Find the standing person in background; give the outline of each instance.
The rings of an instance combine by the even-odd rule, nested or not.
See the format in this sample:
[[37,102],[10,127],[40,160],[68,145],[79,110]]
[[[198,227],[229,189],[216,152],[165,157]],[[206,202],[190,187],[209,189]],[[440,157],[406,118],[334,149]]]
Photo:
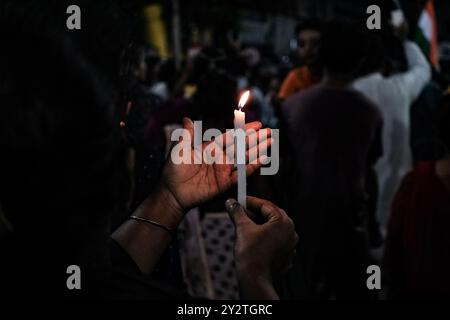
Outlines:
[[[383,133],[383,146],[384,154],[376,166],[380,190],[380,194],[378,202],[378,213],[381,223],[385,223],[388,217],[392,200],[402,178],[410,169],[412,165],[412,159],[409,140],[410,136],[410,106],[430,80],[431,70],[428,62],[418,46],[413,42],[405,40],[403,44],[408,64],[408,70],[388,77],[383,77],[383,59],[380,59],[378,67],[373,69],[371,73],[355,81],[354,88],[364,94],[380,107],[384,122]],[[407,25],[405,23],[393,30],[400,37],[404,39],[407,32]]]
[[159,97],[162,101],[166,102],[170,97],[169,87],[167,82],[162,79],[159,74],[163,64],[156,48],[149,44],[144,45],[145,58],[145,62],[147,67],[146,78],[146,83],[148,87],[149,85],[150,92]]
[[399,190],[395,197],[388,226],[384,262],[387,275],[388,294],[390,298],[410,299],[427,298],[450,298],[450,292],[450,236],[448,231],[450,227],[450,100],[447,95],[446,103],[436,117],[438,125],[439,138],[436,142],[443,148],[439,161],[419,161],[414,168],[403,180]]
[[159,178],[162,167],[165,160],[164,151],[165,145],[154,143],[149,143],[145,138],[145,128],[150,119],[161,109],[163,102],[161,98],[152,92],[148,82],[148,70],[155,68],[148,62],[148,49],[145,45],[132,43],[123,52],[121,56],[120,73],[122,80],[122,105],[127,106],[126,123],[125,132],[128,141],[135,151],[136,162],[134,170],[135,180],[136,181],[134,198],[132,201],[132,209],[136,208],[151,190],[155,183]]
[[287,76],[281,86],[278,96],[279,100],[284,100],[295,93],[306,89],[317,83],[321,80],[322,73],[322,69],[318,59],[322,33],[322,26],[320,22],[315,20],[308,20],[301,23],[296,27],[295,32],[298,44],[298,55],[301,61],[304,65],[291,71]]
[[[291,211],[295,214],[294,221],[297,221],[302,240],[297,249],[298,259],[287,291],[296,298],[331,299],[362,299],[371,297],[366,286],[366,268],[370,263],[367,236],[367,214],[365,199],[365,176],[368,167],[373,165],[381,154],[381,131],[382,121],[378,107],[350,86],[364,55],[364,35],[358,31],[358,26],[341,22],[334,22],[329,24],[324,32],[320,57],[324,67],[324,76],[322,82],[314,87],[298,93],[286,100],[283,112],[290,131],[291,143],[291,150],[295,151],[295,168],[298,174],[291,198]],[[289,171],[291,179],[294,173]]]

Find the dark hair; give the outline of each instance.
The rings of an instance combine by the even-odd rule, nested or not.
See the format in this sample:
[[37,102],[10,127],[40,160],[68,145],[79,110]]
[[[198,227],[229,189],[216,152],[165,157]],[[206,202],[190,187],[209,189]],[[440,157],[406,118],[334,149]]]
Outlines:
[[349,74],[356,73],[359,67],[366,49],[366,44],[364,34],[358,25],[344,21],[333,21],[328,23],[327,22],[322,38],[322,43],[320,51],[320,59],[324,67],[328,72],[340,74]]
[[194,103],[197,116],[204,121],[206,127],[214,127],[224,131],[232,125],[233,111],[236,105],[237,85],[236,79],[232,75],[230,71],[230,59],[222,50],[209,47],[202,50],[194,62],[194,80],[197,86],[197,91],[193,98]]
[[381,33],[378,33],[374,31],[369,31],[371,32],[366,32],[366,45],[365,49],[364,58],[360,68],[358,71],[358,76],[362,76],[378,71],[384,71],[385,62],[386,58],[386,54]]
[[141,62],[145,60],[146,56],[146,49],[144,45],[139,44],[135,43],[131,43],[122,53],[120,59],[120,75],[123,77],[129,77],[132,71],[132,67],[137,67]]
[[157,48],[150,44],[146,44],[145,46],[144,44],[145,54],[145,61],[147,65],[147,73],[146,78],[147,84],[151,85],[157,78],[156,79],[157,73],[156,75],[157,70],[160,65],[161,61]]
[[125,200],[124,191],[126,172],[124,150],[119,129],[117,113],[104,89],[92,69],[68,39],[62,35],[12,18],[0,17],[0,37],[5,44],[0,52],[0,143],[2,150],[0,161],[0,200],[6,216],[13,224],[16,231],[26,229],[31,234],[44,233],[55,225],[73,235],[79,233],[75,238],[80,238],[86,229],[86,224],[95,225],[116,210],[121,199]]
[[145,61],[145,49],[144,45],[135,43],[131,43],[125,48],[121,54],[119,66],[120,86],[121,99],[120,103],[122,106],[122,113],[126,111],[123,107],[132,97],[130,95],[134,88],[139,82],[134,73],[135,70],[138,69],[140,64]]
[[205,74],[209,72],[214,72],[226,74],[230,74],[230,61],[229,57],[224,50],[213,47],[204,47],[194,59],[193,64],[193,71],[190,80],[194,83],[196,83],[202,79],[203,79]]
[[308,30],[312,30],[320,32],[324,31],[323,30],[323,26],[322,22],[318,19],[310,18],[303,20],[296,25],[295,30],[295,36],[298,37],[298,34],[303,31]]
[[[106,71],[99,74],[98,69],[89,64],[93,59],[86,60],[71,36],[66,33],[64,23],[58,28],[49,21],[48,8],[41,3],[35,10],[27,10],[26,1],[12,2],[3,0],[0,4],[0,38],[3,44],[0,53],[0,144],[2,154],[0,158],[0,203],[5,216],[11,223],[13,232],[0,242],[2,261],[0,268],[0,294],[24,294],[28,279],[23,276],[32,261],[34,272],[38,275],[28,293],[61,297],[95,295],[99,284],[106,280],[111,261],[109,255],[110,216],[123,209],[129,194],[130,177],[126,169],[125,148],[122,140],[116,108],[111,102],[111,95],[104,82]],[[79,266],[84,274],[82,282],[83,290],[67,290],[65,285],[66,267],[73,264]],[[73,32],[82,35],[85,30]],[[65,16],[63,10],[59,16]],[[114,67],[117,74],[117,63]]]

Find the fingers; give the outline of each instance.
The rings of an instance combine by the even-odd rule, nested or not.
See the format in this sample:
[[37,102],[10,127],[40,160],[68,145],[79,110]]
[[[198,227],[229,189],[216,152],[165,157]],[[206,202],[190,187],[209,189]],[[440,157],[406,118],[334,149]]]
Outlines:
[[194,137],[194,124],[190,118],[186,117],[184,117],[183,120],[183,128],[187,129],[189,132],[191,137],[191,141],[193,141]]
[[269,128],[265,128],[257,131],[251,130],[252,131],[247,130],[246,133],[246,145],[248,149],[250,149],[262,142],[269,139],[271,136],[271,129]]
[[247,123],[245,126],[245,130],[251,130],[249,129],[258,130],[262,128],[262,123],[258,121],[254,121],[254,122]]
[[246,152],[246,157],[247,163],[253,164],[257,164],[258,159],[260,163],[265,164],[265,160],[267,156],[265,158],[264,155],[267,155],[267,151],[273,143],[273,139],[269,137],[269,139],[262,141],[257,145],[254,146],[247,151]]
[[[215,137],[213,141],[209,141],[204,143],[204,148],[213,144],[214,144],[215,151],[219,149],[229,153],[234,153],[235,144],[234,133],[232,130],[228,130],[227,132]],[[246,133],[246,151],[260,144],[264,143],[271,137],[271,133],[270,129],[264,129],[256,131],[250,128]],[[225,163],[234,163],[234,159],[232,155],[230,155],[229,160]]]
[[[246,133],[248,131],[246,138],[246,145],[248,149],[253,147],[270,138],[271,136],[271,129],[269,128],[262,129],[262,123],[258,121],[247,123],[245,126]],[[213,140],[217,143],[222,142],[220,145],[224,147],[228,147],[234,144],[234,134],[232,130],[228,130],[227,132],[218,136]],[[194,124],[190,118],[184,116],[183,121],[183,128],[187,129],[191,135],[191,139],[195,138],[194,137]]]
[[238,226],[244,223],[246,223],[250,220],[245,212],[245,209],[234,199],[229,199],[225,202],[225,206],[228,213],[235,226]]
[[[261,129],[262,125],[260,122],[253,122],[246,124],[246,141],[245,146],[247,163],[257,164],[258,156],[258,152],[266,154],[267,149],[272,145],[273,141],[271,137],[271,129],[269,128]],[[203,148],[211,147],[212,152],[211,154],[214,158],[220,149],[224,152],[219,154],[219,158],[223,159],[222,163],[231,164],[235,164],[235,145],[234,130],[226,130],[228,131],[214,138],[213,141],[208,141],[203,144]],[[191,135],[191,139],[194,132],[194,126],[192,122],[189,118],[184,118],[183,121],[184,128],[188,129]]]
[[[242,237],[237,239],[243,243],[253,241],[256,247],[260,246],[265,249],[269,250],[270,262],[276,272],[285,272],[292,268],[295,258],[298,241],[298,236],[295,230],[293,222],[284,211],[269,201],[253,197],[247,197],[247,203],[250,210],[246,211],[236,200],[230,199],[226,201],[226,208],[237,230],[238,235]],[[249,217],[253,213],[266,217],[266,222],[257,223],[254,217]],[[247,252],[246,256],[253,254],[253,252]]]
[[[261,166],[261,164],[267,164],[268,160],[267,154],[267,150],[271,147],[275,140],[271,136],[270,129],[263,129],[258,131],[253,131],[250,135],[246,137],[246,163],[255,165],[258,164],[258,166],[248,168],[252,172]],[[218,151],[222,151],[220,158],[224,159],[222,163],[231,164],[235,164],[235,144],[232,138],[228,138],[232,141],[226,140],[226,149],[223,145],[223,138],[228,139],[227,136],[232,137],[233,135],[228,132],[219,136],[212,142],[207,143],[204,147],[205,148],[214,144],[212,155],[214,157]]]
[[[262,125],[257,122],[248,124],[249,126],[246,125],[246,146],[251,147],[261,140],[265,140],[271,136],[271,129],[267,128],[261,129]],[[235,143],[234,138],[234,130],[228,130],[228,131],[215,139],[221,139],[222,143],[225,147],[229,147]]]
[[254,197],[248,196],[247,199],[247,206],[249,210],[261,214],[267,222],[277,222],[281,226],[283,226],[284,232],[289,235],[290,239],[290,246],[289,250],[294,250],[297,245],[299,238],[295,230],[295,226],[293,222],[283,209],[280,208],[271,202],[266,200]]
[[250,210],[255,212],[259,212],[268,220],[278,217],[282,215],[279,208],[274,204],[270,201],[254,197],[248,196],[247,199],[247,206]]
[[[267,163],[270,159],[265,155],[264,155],[260,157],[253,163],[247,164],[246,167],[246,176],[250,176],[259,169],[262,165]],[[231,172],[231,175],[230,184],[234,184],[237,182],[238,176],[238,172],[239,171],[235,170]]]
[[[256,164],[247,164],[246,167],[246,176],[250,176],[255,172],[262,166],[262,162],[264,162],[265,156],[263,156],[259,158]],[[238,171],[236,170],[231,171],[230,182],[231,185],[236,183],[238,179]]]

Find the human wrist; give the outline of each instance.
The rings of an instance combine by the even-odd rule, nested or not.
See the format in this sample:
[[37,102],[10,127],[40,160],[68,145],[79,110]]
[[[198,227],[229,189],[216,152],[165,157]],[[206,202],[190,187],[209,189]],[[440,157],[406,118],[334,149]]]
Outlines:
[[182,220],[185,212],[172,193],[164,184],[159,184],[155,191],[145,199],[142,205],[140,206],[135,214],[136,216],[155,221],[171,230],[176,230],[179,224]]
[[267,270],[260,267],[248,265],[241,265],[237,262],[236,270],[239,281],[247,282],[258,281],[266,283],[272,283],[272,277],[270,271]]
[[240,293],[242,299],[256,300],[274,300],[279,299],[278,295],[274,288],[273,283],[271,276],[264,273],[256,272],[250,270],[242,273],[243,270],[238,271],[238,278]]

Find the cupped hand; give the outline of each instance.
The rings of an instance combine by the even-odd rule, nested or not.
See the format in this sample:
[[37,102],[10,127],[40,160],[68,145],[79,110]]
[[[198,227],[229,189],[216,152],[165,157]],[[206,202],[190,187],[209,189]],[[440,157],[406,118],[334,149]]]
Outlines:
[[[201,156],[201,152],[192,145],[185,143],[181,150],[190,154],[190,163],[185,163],[175,164],[170,156],[164,168],[162,178],[162,187],[169,191],[180,211],[184,212],[209,200],[229,189],[237,180],[237,171],[234,164],[227,164],[225,151],[227,144],[223,142],[223,159],[222,164],[215,163],[209,164],[202,160],[200,164],[195,163],[194,158]],[[252,162],[253,159],[249,159],[249,154],[259,154],[255,151],[270,147],[272,140],[269,129],[262,135],[262,125],[259,121],[246,124],[246,130],[254,129],[258,135],[257,145],[250,145],[250,150],[248,149],[249,143],[247,143],[247,158],[246,173],[250,175],[260,168],[262,158]],[[194,123],[186,117],[183,121],[183,127],[188,130],[191,137],[191,141],[194,141]],[[227,136],[226,141],[233,140],[228,138],[228,133],[224,133],[213,141],[202,143],[203,150],[212,143],[215,143]],[[178,144],[183,143],[181,140]]]

